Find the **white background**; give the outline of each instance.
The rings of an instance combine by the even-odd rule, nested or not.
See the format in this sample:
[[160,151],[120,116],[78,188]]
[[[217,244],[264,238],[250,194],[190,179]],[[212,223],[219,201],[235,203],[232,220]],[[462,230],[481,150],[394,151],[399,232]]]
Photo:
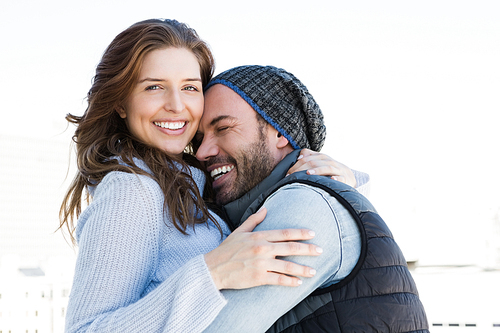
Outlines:
[[372,201],[390,226],[409,259],[419,259],[421,264],[482,264],[491,249],[495,218],[500,206],[499,154],[500,68],[500,5],[498,1],[291,1],[80,1],[2,1],[0,11],[0,134],[37,138],[60,138],[69,142],[70,129],[66,130],[64,118],[66,113],[82,114],[86,106],[85,97],[100,56],[114,36],[133,23],[148,18],[173,18],[189,24],[211,45],[217,62],[217,73],[236,65],[255,64],[272,65],[284,68],[293,73],[307,85],[323,110],[327,121],[328,139],[323,151],[355,169],[370,173],[372,181]]
[[[118,33],[137,21],[150,18],[173,18],[189,24],[211,45],[217,62],[217,73],[233,66],[251,64],[274,65],[291,71],[306,84],[324,111],[329,137],[323,151],[353,168],[370,174],[372,183],[371,199],[394,233],[407,258],[422,265],[475,265],[481,267],[498,267],[500,263],[500,179],[499,128],[500,102],[500,2],[495,0],[347,1],[157,1],[55,1],[0,0],[0,135],[21,137],[26,151],[27,138],[68,142],[73,128],[66,129],[64,117],[67,113],[82,114],[86,107],[85,98],[96,65],[105,48]],[[485,327],[500,321],[498,303],[498,272],[470,271],[438,271],[425,267],[414,272],[431,323],[485,321]],[[60,166],[61,180],[42,183],[49,193],[61,192],[64,166]],[[55,151],[35,154],[37,162],[56,155],[59,164],[67,160]],[[44,179],[40,169],[33,162],[33,167],[28,179]],[[58,199],[49,205],[53,213],[53,227],[57,226]],[[36,238],[37,228],[30,233],[23,227],[18,236]],[[38,209],[36,204],[22,202],[21,193],[16,200],[27,209]],[[22,194],[31,191],[28,181],[18,186]],[[12,197],[12,193],[2,193],[2,198]],[[30,155],[18,163],[26,165]]]

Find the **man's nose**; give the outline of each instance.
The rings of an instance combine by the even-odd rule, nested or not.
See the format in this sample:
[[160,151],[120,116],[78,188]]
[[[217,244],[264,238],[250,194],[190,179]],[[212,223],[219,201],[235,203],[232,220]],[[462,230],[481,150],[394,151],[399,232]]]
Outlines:
[[196,154],[196,158],[200,161],[206,161],[208,158],[217,156],[219,152],[219,149],[217,145],[215,140],[209,138],[208,139],[206,135],[203,139],[201,144],[198,149]]

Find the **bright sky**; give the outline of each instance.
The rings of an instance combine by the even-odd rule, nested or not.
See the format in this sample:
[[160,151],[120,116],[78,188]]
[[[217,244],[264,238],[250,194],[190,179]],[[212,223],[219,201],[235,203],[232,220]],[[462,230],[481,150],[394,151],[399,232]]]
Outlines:
[[189,24],[211,45],[217,62],[217,72],[239,65],[250,64],[272,65],[284,68],[293,73],[306,84],[322,108],[327,121],[328,139],[324,152],[355,169],[370,173],[372,181],[372,201],[400,240],[407,255],[432,263],[436,252],[452,261],[469,260],[476,256],[490,232],[493,217],[500,207],[499,113],[500,109],[500,2],[495,0],[461,1],[428,0],[420,1],[255,1],[239,4],[234,1],[104,1],[90,0],[81,2],[20,0],[3,2],[0,8],[0,98],[2,109],[0,116],[0,133],[34,137],[70,137],[63,119],[66,113],[82,114],[86,105],[84,99],[101,54],[116,34],[137,21],[149,18],[173,18]]

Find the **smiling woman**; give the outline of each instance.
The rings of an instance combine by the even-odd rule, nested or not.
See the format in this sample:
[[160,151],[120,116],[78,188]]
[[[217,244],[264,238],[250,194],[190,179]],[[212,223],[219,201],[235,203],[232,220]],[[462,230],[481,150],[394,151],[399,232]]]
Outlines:
[[[310,239],[315,236],[305,229],[273,230],[250,233],[263,219],[266,212],[262,210],[229,236],[229,229],[222,219],[208,208],[201,195],[204,191],[206,178],[194,156],[183,153],[195,134],[203,112],[203,89],[212,76],[214,64],[209,48],[192,29],[174,20],[149,20],[135,24],[117,36],[104,53],[88,95],[88,107],[83,116],[68,115],[66,120],[77,125],[73,139],[76,144],[78,172],[61,206],[61,228],[66,227],[79,246],[74,280],[67,311],[66,332],[106,331],[114,332],[202,332],[227,304],[219,289],[241,289],[267,284],[298,286],[301,278],[315,275],[308,267],[276,259],[277,255],[320,255],[314,245],[289,241]],[[205,255],[217,249],[225,256],[213,255],[217,269],[208,268]],[[82,213],[82,202],[85,196],[91,203]],[[72,221],[75,217],[79,219],[75,228]],[[225,281],[223,287],[214,281]]]
[[125,119],[128,128],[134,137],[146,144],[160,149],[172,156],[180,156],[196,132],[203,110],[203,92],[200,74],[200,66],[194,54],[186,48],[169,48],[152,51],[145,56],[139,76],[139,80],[122,107],[117,110],[121,118]]

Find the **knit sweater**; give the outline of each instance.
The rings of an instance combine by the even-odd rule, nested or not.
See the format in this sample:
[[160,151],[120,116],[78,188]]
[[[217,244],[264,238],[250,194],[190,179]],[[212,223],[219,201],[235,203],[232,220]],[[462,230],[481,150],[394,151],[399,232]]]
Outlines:
[[[227,302],[215,286],[202,255],[218,246],[222,240],[219,230],[211,223],[198,225],[187,230],[188,235],[184,235],[174,227],[168,213],[163,210],[164,197],[159,185],[149,177],[122,172],[111,172],[92,190],[93,201],[81,215],[77,223],[76,236],[79,247],[74,280],[67,311],[66,332],[200,332],[209,325]],[[202,193],[205,183],[204,175],[199,169],[191,168],[196,184]],[[223,239],[229,234],[228,226],[214,214],[223,230]],[[147,169],[142,161],[136,161],[143,169]]]

